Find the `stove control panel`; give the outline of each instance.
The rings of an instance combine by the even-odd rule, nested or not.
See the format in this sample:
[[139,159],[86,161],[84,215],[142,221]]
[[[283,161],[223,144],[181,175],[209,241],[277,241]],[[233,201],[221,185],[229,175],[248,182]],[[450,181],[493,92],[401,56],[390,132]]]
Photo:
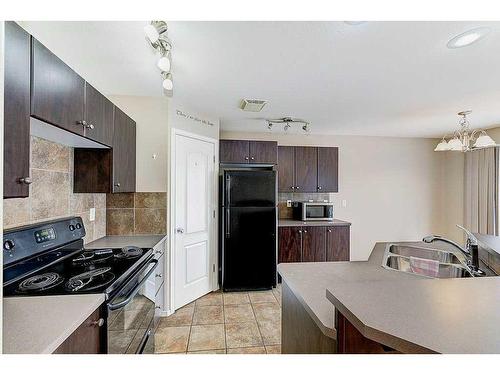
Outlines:
[[84,226],[81,217],[70,217],[70,218],[51,221],[11,229],[4,232],[3,251],[4,267],[9,264],[61,246],[83,238],[86,234]]

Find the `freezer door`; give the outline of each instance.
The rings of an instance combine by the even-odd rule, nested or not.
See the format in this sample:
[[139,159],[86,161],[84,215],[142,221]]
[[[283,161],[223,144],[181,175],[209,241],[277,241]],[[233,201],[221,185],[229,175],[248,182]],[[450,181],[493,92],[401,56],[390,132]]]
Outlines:
[[271,170],[260,171],[251,170],[247,171],[226,171],[224,174],[224,207],[275,207],[276,203],[276,172]]
[[226,208],[224,215],[225,222],[223,255],[222,284],[224,290],[250,290],[269,289],[275,286],[276,264],[276,208],[256,208],[246,207],[244,208]]

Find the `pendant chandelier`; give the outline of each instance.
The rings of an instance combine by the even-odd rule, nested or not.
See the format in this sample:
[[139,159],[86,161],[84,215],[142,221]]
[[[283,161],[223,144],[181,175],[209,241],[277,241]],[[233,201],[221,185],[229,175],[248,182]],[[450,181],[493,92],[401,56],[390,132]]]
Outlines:
[[448,136],[444,136],[441,141],[433,151],[460,151],[465,152],[487,147],[496,146],[495,142],[484,130],[478,129],[471,130],[467,117],[472,111],[468,110],[466,111],[462,111],[457,114],[461,117],[459,121],[459,129],[454,132],[451,138],[447,141]]

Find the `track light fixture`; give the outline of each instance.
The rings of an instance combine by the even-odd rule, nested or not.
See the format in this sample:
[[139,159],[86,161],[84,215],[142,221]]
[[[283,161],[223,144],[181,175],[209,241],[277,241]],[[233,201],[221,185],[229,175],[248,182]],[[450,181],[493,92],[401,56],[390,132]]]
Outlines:
[[282,117],[284,118],[271,119],[267,119],[268,129],[271,130],[273,125],[276,124],[284,124],[283,127],[284,132],[285,132],[289,131],[292,125],[297,124],[302,124],[301,128],[305,133],[309,133],[310,131],[310,124],[308,121],[298,118],[286,117]]
[[160,57],[156,66],[160,69],[163,81],[162,85],[165,91],[166,95],[171,96],[173,95],[173,81],[171,71],[171,65],[172,57],[171,53],[172,49],[172,44],[167,36],[168,26],[165,21],[152,21],[143,28],[146,35],[146,38],[152,47],[159,53]]

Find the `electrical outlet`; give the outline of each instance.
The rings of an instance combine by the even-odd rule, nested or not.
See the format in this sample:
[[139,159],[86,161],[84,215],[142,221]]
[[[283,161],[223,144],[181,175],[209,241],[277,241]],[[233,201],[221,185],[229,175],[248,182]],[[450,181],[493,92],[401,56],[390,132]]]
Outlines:
[[286,203],[287,208],[291,208],[292,206],[292,201],[291,200],[287,200]]
[[95,208],[90,208],[89,216],[89,220],[92,222],[93,221],[95,221]]

